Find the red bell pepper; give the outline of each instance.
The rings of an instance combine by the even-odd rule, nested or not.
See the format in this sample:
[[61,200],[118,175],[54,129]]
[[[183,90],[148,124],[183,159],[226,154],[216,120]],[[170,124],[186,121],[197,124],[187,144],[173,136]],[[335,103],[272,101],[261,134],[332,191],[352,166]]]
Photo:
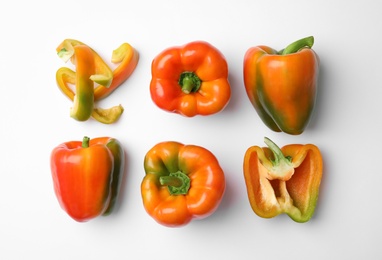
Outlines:
[[67,213],[70,217],[79,222],[83,222],[88,221],[101,215],[109,215],[112,211],[117,200],[124,168],[124,152],[118,140],[108,137],[103,137],[91,139],[84,137],[83,141],[72,141],[63,143],[54,148],[51,154],[51,172],[54,185],[54,190],[60,205]]
[[190,117],[197,115],[210,115],[221,111],[227,104],[230,98],[231,93],[228,78],[228,65],[222,53],[207,42],[196,41],[180,47],[173,47],[165,50],[155,57],[152,63],[152,79],[150,85],[151,98],[158,107],[169,112],[178,113],[185,116]]

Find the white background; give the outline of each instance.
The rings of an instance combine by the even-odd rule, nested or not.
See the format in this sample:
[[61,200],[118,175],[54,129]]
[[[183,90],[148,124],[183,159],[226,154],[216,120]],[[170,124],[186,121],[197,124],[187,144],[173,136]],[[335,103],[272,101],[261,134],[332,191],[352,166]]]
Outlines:
[[[382,259],[382,222],[381,121],[382,23],[380,2],[371,0],[263,1],[201,1],[112,1],[8,1],[2,4],[0,20],[1,129],[0,222],[0,259],[287,259]],[[195,221],[182,228],[167,228],[156,223],[143,209],[139,186],[144,175],[143,158],[147,151],[158,142],[169,140],[203,146],[215,154],[226,174],[227,188],[222,202],[216,212],[207,219]],[[249,47],[265,44],[279,50],[297,39],[310,35],[315,37],[314,49],[320,57],[319,89],[316,108],[308,128],[299,136],[276,133],[266,128],[252,107],[245,93],[242,74],[243,55]],[[324,161],[324,172],[315,216],[305,224],[295,223],[285,215],[270,219],[261,219],[251,209],[247,198],[242,169],[244,152],[252,145],[264,146],[263,137],[268,136],[280,146],[293,143],[314,143],[321,149]],[[91,137],[110,136],[120,139],[127,155],[127,167],[119,204],[114,214],[84,223],[76,223],[61,209],[54,194],[49,165],[50,150],[62,142],[81,139],[85,134]],[[184,44],[195,40],[205,40],[217,47],[225,56],[229,65],[232,96],[228,106],[221,112],[212,116],[188,118],[162,111],[154,105],[149,94],[152,59],[165,48]],[[93,120],[78,122],[69,117],[69,110],[72,104],[59,90],[55,81],[55,70],[66,65],[57,57],[55,49],[65,38],[73,38],[87,43],[109,62],[112,50],[127,41],[140,52],[139,64],[130,79],[99,105],[106,108],[121,103],[126,110],[117,124],[103,125]]]

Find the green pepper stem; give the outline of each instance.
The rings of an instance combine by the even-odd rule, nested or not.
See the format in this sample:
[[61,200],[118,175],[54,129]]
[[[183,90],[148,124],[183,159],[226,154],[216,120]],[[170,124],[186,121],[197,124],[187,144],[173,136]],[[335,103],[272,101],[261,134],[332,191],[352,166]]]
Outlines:
[[183,72],[180,76],[178,83],[185,94],[188,94],[192,92],[197,92],[199,89],[201,85],[201,81],[200,79],[195,73],[191,72]]
[[182,186],[183,182],[180,178],[173,176],[161,176],[160,179],[160,184],[163,186],[169,186],[178,187]]
[[90,138],[86,136],[83,137],[82,146],[84,148],[88,148],[89,146]]
[[274,155],[274,159],[272,162],[274,166],[278,166],[279,165],[281,161],[286,161],[290,162],[290,160],[284,156],[284,155],[281,150],[273,141],[266,137],[265,136],[264,141],[265,143],[273,153]]
[[187,194],[190,187],[190,179],[187,175],[180,171],[177,171],[179,172],[171,173],[166,176],[161,176],[159,179],[161,185],[163,186],[167,186],[168,189],[171,195],[182,195]]
[[268,146],[268,147],[272,152],[274,156],[274,160],[270,160],[272,164],[272,167],[268,168],[267,167],[268,173],[268,178],[273,179],[277,179],[281,180],[286,181],[290,179],[294,173],[294,168],[291,162],[292,158],[289,156],[285,157],[280,148],[272,141],[268,138],[266,137],[265,136],[264,141]]
[[314,42],[314,37],[312,36],[308,36],[310,37],[303,38],[294,42],[289,45],[283,50],[282,49],[281,55],[285,55],[295,53],[302,49],[303,48],[308,47],[306,48],[310,48],[313,46]]

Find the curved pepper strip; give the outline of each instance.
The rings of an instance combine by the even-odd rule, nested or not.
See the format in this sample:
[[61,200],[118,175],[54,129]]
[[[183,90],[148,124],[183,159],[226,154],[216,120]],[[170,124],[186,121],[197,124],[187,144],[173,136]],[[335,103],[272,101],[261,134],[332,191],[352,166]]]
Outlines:
[[231,95],[230,86],[228,79],[228,65],[223,55],[213,46],[206,42],[196,41],[180,47],[173,47],[165,50],[155,57],[152,63],[152,78],[150,84],[150,92],[153,102],[160,108],[169,112],[178,113],[185,116],[190,117],[197,115],[208,115],[216,113],[222,110],[228,103]]
[[265,143],[269,146],[263,148],[256,146],[249,147],[245,154],[243,168],[248,198],[253,211],[259,216],[265,218],[271,218],[283,213],[286,213],[293,220],[300,223],[307,222],[313,216],[318,198],[323,168],[322,156],[318,147],[312,144],[303,145],[297,144],[289,145],[285,146],[281,149],[269,139],[265,137]]
[[162,225],[170,227],[179,227],[187,224],[193,219],[200,219],[205,218],[213,213],[217,208],[223,196],[225,188],[225,178],[224,173],[215,156],[209,151],[203,147],[192,145],[186,145],[176,142],[163,142],[156,145],[148,151],[144,159],[144,167],[146,174],[141,183],[141,190],[142,198],[145,209],[149,215]]
[[[138,63],[139,59],[139,54],[136,49],[127,43],[123,43],[116,49],[112,53],[111,62],[115,64],[119,63],[117,67],[113,71],[107,72],[111,79],[109,84],[102,84],[98,82],[100,85],[95,87],[94,93],[95,97],[95,101],[101,100],[109,95],[125,81],[129,78],[135,69]],[[73,46],[80,45],[86,45],[78,40],[72,39],[66,39],[56,48],[57,52],[61,52],[63,48],[69,50],[66,55],[62,58],[64,61],[67,60],[70,55]],[[110,70],[108,66],[104,62],[102,58],[92,49],[93,52],[98,65],[100,65],[96,67],[100,70]],[[68,85],[60,83],[59,86],[65,95],[69,97],[73,94],[71,89]]]
[[108,96],[118,87],[131,76],[137,65],[139,60],[139,53],[131,45],[127,43],[122,43],[117,49],[113,50],[111,62],[116,64],[119,63],[116,69],[113,70],[113,80],[110,86],[106,87],[101,85],[96,87],[94,92],[95,100],[100,100]]
[[314,37],[307,37],[293,43],[283,50],[279,52],[267,46],[258,46],[248,49],[244,57],[244,83],[248,97],[263,122],[272,130],[278,132],[283,132],[294,135],[301,134],[307,126],[313,111],[315,104],[317,88],[319,61],[318,56],[311,48],[314,42]]
[[[91,75],[91,80],[105,87],[109,87],[112,82],[113,78],[113,72],[109,67],[97,53],[93,49],[89,47],[92,52],[94,56],[95,70],[95,75]],[[82,45],[86,45],[79,41],[71,39],[65,39],[56,49],[59,57],[66,63],[69,59],[73,58],[75,46]]]
[[[123,43],[118,48],[113,51],[111,62],[120,64],[112,73],[110,69],[100,56],[94,50],[89,47],[93,52],[96,65],[96,72],[99,73],[103,72],[106,75],[103,77],[99,76],[90,78],[100,85],[94,87],[94,100],[97,101],[102,99],[108,96],[128,78],[136,68],[139,58],[138,52],[128,43]],[[75,77],[76,72],[68,68],[62,67],[56,72],[56,80],[58,85],[61,90],[69,99],[74,100],[75,93],[73,91],[70,85],[75,84]],[[119,119],[124,110],[122,106],[118,105],[107,109],[99,108],[94,108],[92,115],[93,118],[102,123],[109,124],[113,123]],[[69,60],[72,56],[74,52],[74,47],[80,45],[86,45],[81,42],[73,39],[66,39],[56,49],[62,59],[65,61]]]
[[124,160],[124,152],[118,140],[108,137],[102,137],[91,139],[84,137],[82,141],[72,141],[63,143],[54,148],[51,154],[51,171],[55,193],[60,205],[63,209],[70,217],[79,222],[83,222],[88,221],[101,215],[107,216],[111,213],[117,200],[125,165]]
[[76,84],[76,94],[73,100],[74,104],[70,111],[70,116],[75,119],[79,121],[85,121],[89,119],[92,113],[94,104],[94,84],[92,80],[91,81],[91,76],[94,75],[95,67],[94,62],[93,55],[89,47],[85,45],[79,45],[74,47],[73,60],[77,70],[75,80]]

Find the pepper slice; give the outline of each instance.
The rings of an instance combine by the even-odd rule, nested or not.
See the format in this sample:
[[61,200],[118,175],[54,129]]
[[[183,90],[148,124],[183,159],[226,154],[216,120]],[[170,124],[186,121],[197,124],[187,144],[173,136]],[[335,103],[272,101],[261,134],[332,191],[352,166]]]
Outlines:
[[122,43],[117,49],[113,50],[111,62],[115,64],[120,63],[114,71],[113,69],[113,80],[110,86],[108,87],[100,85],[96,87],[94,92],[95,100],[100,100],[108,96],[117,88],[124,82],[129,78],[134,71],[138,63],[139,59],[139,54],[136,49],[134,49],[131,45],[127,43]]
[[269,146],[262,148],[257,146],[253,146],[247,149],[244,159],[243,169],[249,202],[254,212],[259,216],[265,218],[271,218],[283,213],[286,213],[293,220],[301,223],[309,221],[314,212],[318,198],[323,168],[322,156],[318,147],[312,144],[302,145],[298,144],[288,145],[280,149],[277,145],[267,138],[265,138],[265,143]]
[[[100,100],[108,96],[128,78],[136,68],[139,58],[138,52],[128,43],[123,43],[118,48],[113,51],[111,61],[114,63],[120,63],[113,72],[109,67],[98,54],[98,53],[89,47],[93,51],[96,75],[90,77],[94,82],[99,84],[94,88],[93,85],[94,97],[94,101]],[[59,87],[63,94],[67,96],[70,100],[74,101],[75,94],[71,86],[75,84],[76,80],[76,72],[68,68],[62,67],[56,72],[56,80]],[[118,105],[107,109],[99,108],[94,108],[91,116],[98,121],[105,124],[109,124],[113,123],[119,119],[124,110],[122,106]],[[56,49],[60,57],[66,62],[73,56],[75,47],[81,45],[86,45],[78,40],[70,39],[65,39]]]
[[197,115],[210,115],[221,111],[227,104],[230,98],[231,93],[228,78],[228,66],[224,57],[221,52],[207,42],[195,41],[180,47],[173,47],[165,50],[155,57],[152,63],[152,78],[150,84],[150,90],[151,98],[158,107],[169,112],[178,113],[185,116],[190,117]]
[[94,62],[93,55],[89,47],[85,45],[79,45],[74,47],[73,63],[74,63],[77,69],[76,78],[76,95],[74,95],[74,104],[70,112],[70,116],[75,119],[79,121],[85,121],[89,119],[93,110],[94,102],[94,84],[92,80],[91,81],[91,76],[94,75],[95,67]]
[[113,210],[117,200],[125,165],[124,160],[124,152],[118,140],[108,137],[102,137],[91,139],[85,136],[82,141],[72,141],[63,143],[54,148],[51,154],[51,170],[55,193],[60,205],[63,209],[70,217],[79,222],[85,222],[102,215],[109,215]]
[[[97,52],[92,49],[96,63],[96,67],[101,74],[106,74],[109,80],[105,80],[103,85],[101,81],[95,81],[101,85],[95,87],[94,93],[95,101],[100,100],[108,96],[125,81],[129,78],[137,66],[139,59],[139,52],[128,43],[124,43],[112,52],[111,62],[118,65],[112,72],[109,67],[99,55]],[[67,61],[72,53],[72,49],[77,45],[87,45],[75,39],[65,39],[56,49],[58,53],[63,53],[61,58],[65,61]],[[66,84],[64,84],[66,78],[59,77],[58,79],[60,88],[65,95],[69,98],[74,94],[71,88]],[[69,76],[71,73],[66,70],[62,72],[62,75]]]
[[86,45],[92,51],[94,60],[95,68],[95,74],[91,76],[91,80],[105,87],[109,87],[112,82],[113,78],[113,72],[109,67],[97,53],[91,48],[87,45],[79,41],[72,39],[65,39],[56,49],[59,57],[65,62],[66,62],[73,57],[75,46],[82,45]]
[[203,147],[192,145],[186,145],[176,142],[165,142],[159,143],[149,150],[144,159],[144,167],[146,174],[141,183],[141,191],[143,204],[147,213],[159,223],[165,226],[172,227],[179,227],[187,224],[193,219],[200,219],[205,218],[213,213],[217,208],[223,196],[225,188],[225,178],[224,173],[215,156],[209,151]]
[[319,69],[319,60],[317,54],[311,49],[314,42],[314,37],[306,37],[291,44],[286,48],[279,52],[267,46],[258,46],[248,49],[244,57],[244,83],[248,97],[263,122],[272,130],[278,132],[283,132],[294,135],[301,134],[307,126],[311,117],[315,104],[317,89],[317,84]]
[[[75,85],[76,81],[77,73],[70,69],[65,67],[62,67],[56,71],[56,79],[57,83],[60,87],[60,89],[65,96],[67,96],[70,100],[74,101],[75,93],[71,88],[71,85]],[[120,117],[125,109],[121,105],[117,105],[110,108],[105,109],[98,107],[93,107],[91,112],[91,116],[96,120],[102,123],[106,124],[110,124],[116,122]],[[93,99],[93,103],[94,105],[95,96],[94,89],[94,85],[93,83],[91,88]],[[90,106],[87,107],[90,108]]]

